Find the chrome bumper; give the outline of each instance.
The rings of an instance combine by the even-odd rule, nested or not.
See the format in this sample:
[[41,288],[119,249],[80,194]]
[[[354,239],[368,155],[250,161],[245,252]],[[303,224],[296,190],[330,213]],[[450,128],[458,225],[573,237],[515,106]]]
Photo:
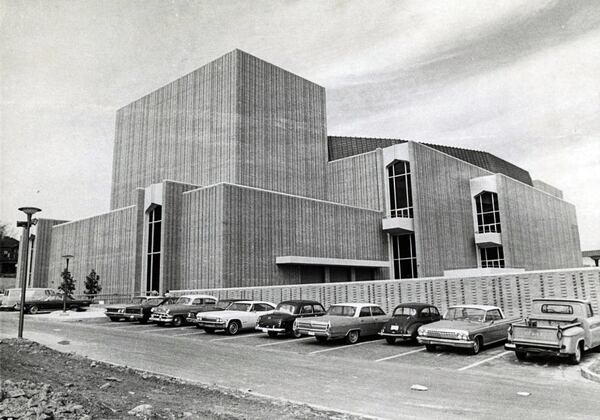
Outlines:
[[418,336],[417,339],[419,344],[430,345],[440,345],[457,347],[464,348],[473,348],[475,343],[471,340],[457,340],[438,338],[432,337]]
[[302,328],[298,328],[297,331],[299,331],[302,335],[315,336],[331,338],[331,335],[329,331],[321,330],[315,330]]
[[199,327],[205,328],[224,329],[226,328],[226,322],[204,321],[206,320],[196,320],[196,325]]
[[286,331],[285,328],[266,327],[256,326],[255,329],[266,333],[270,332],[283,333]]
[[378,334],[385,337],[403,338],[407,339],[412,338],[412,335],[411,334],[401,333],[395,333],[379,332]]
[[173,321],[173,316],[168,314],[157,314],[155,313],[150,316],[149,321],[154,322],[164,323],[168,323]]

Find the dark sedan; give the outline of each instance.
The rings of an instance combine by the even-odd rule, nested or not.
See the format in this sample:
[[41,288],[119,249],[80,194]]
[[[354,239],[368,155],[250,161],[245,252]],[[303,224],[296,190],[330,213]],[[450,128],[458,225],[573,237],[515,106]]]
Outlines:
[[[25,301],[24,308],[24,312],[32,314],[36,314],[41,310],[52,310],[63,309],[64,304],[66,303],[66,309],[71,310],[84,311],[91,305],[91,301],[87,299],[82,300],[80,299],[75,299],[69,296],[66,297],[66,302],[63,301],[63,295],[57,294],[48,297],[44,299]],[[20,302],[18,302],[15,307],[16,311],[20,309]]]
[[257,322],[256,329],[260,331],[265,332],[271,337],[275,337],[280,334],[283,334],[297,338],[302,335],[293,329],[294,321],[298,318],[321,316],[325,314],[325,310],[319,302],[306,300],[291,300],[282,302],[277,306],[275,312],[259,317]]
[[389,344],[395,343],[396,339],[407,340],[416,340],[418,333],[418,328],[423,325],[433,322],[441,320],[441,316],[437,308],[433,305],[421,303],[402,303],[395,308],[391,319],[387,322],[379,333],[379,335],[383,336]]
[[137,304],[130,305],[125,307],[123,316],[127,319],[140,321],[138,322],[142,323],[147,323],[151,315],[152,309],[164,305],[172,304],[177,301],[177,297],[162,297],[159,296],[155,297],[149,297],[145,300]]

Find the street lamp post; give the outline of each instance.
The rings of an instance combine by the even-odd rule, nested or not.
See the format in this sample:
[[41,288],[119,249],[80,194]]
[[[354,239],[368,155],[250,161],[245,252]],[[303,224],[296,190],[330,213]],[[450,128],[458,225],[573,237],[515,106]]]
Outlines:
[[[63,254],[62,258],[66,259],[66,268],[65,270],[68,274],[69,264],[69,260],[75,256],[68,254],[64,255]],[[63,313],[67,312],[66,311],[66,292],[67,291],[63,290]],[[63,281],[64,283],[64,278]]]
[[23,262],[25,266],[23,270],[21,270],[21,294],[19,315],[18,334],[18,339],[22,338],[23,331],[24,311],[26,291],[26,286],[28,270],[27,266],[29,257],[29,231],[31,226],[37,223],[37,219],[32,219],[32,215],[42,210],[34,207],[22,207],[17,210],[24,212],[27,216],[27,222],[17,222],[17,227],[24,227],[24,233],[22,237],[24,238],[24,249],[22,255],[24,255]]

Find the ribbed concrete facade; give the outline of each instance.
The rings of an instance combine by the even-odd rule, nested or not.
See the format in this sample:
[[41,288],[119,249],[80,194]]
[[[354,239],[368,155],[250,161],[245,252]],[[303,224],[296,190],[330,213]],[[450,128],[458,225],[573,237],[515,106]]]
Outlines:
[[[150,291],[351,282],[379,279],[441,276],[448,270],[524,268],[528,270],[573,267],[581,263],[575,210],[554,187],[532,180],[527,171],[486,152],[393,139],[374,139],[362,137],[327,137],[324,88],[237,49],[126,106],[117,111],[110,213],[57,225],[52,221],[40,221],[36,243],[35,284],[57,286],[65,263],[61,255],[71,254],[70,268],[82,293],[84,277],[94,268],[101,277],[103,293],[143,293]],[[495,207],[502,229],[481,232],[477,207],[483,193]],[[503,249],[505,255],[494,267],[485,253]]]

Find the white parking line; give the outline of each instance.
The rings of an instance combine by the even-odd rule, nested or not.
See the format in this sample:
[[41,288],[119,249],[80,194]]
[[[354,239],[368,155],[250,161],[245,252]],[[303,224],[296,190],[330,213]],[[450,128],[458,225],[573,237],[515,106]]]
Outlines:
[[203,331],[196,331],[192,332],[179,334],[169,335],[169,337],[175,337],[186,336],[200,334],[205,334],[205,332]]
[[362,345],[368,344],[377,343],[377,341],[366,341],[364,342],[363,342],[351,345],[344,345],[336,347],[319,350],[308,353],[309,354],[314,354],[326,352],[341,349],[346,349],[351,348]]
[[402,353],[387,357],[375,360],[375,362],[379,362],[396,358],[401,357],[419,352],[421,352],[425,350],[425,348],[421,348],[419,349],[418,349]]
[[252,333],[254,334],[249,334],[237,335],[229,337],[222,338],[218,338],[210,340],[212,342],[217,341],[221,341],[235,339],[247,337],[251,337],[253,336],[260,335],[263,333]]
[[464,367],[463,367],[457,370],[459,371],[463,371],[477,366],[497,358],[499,358],[507,354],[512,353],[512,351],[506,351],[491,357],[483,360]]
[[255,347],[262,347],[278,345],[280,344],[293,343],[301,341],[311,340],[315,338],[311,337],[305,337],[307,338],[302,338],[290,340],[278,341],[275,342],[258,345]]

